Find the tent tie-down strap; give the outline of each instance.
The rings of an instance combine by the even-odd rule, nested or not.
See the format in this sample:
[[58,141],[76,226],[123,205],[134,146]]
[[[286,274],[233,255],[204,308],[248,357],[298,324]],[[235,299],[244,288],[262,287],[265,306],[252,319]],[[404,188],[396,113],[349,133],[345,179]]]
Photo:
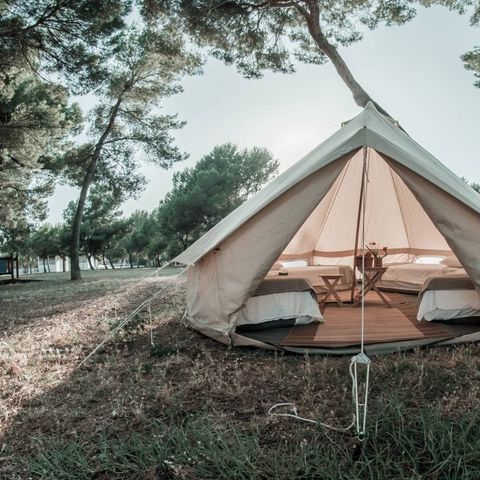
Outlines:
[[[122,321],[113,329],[109,331],[102,341],[74,368],[76,369],[80,368],[84,364],[110,339],[120,330],[136,316],[143,308],[147,308],[151,322],[151,311],[150,309],[151,301],[157,297],[166,290],[169,285],[168,284],[156,292],[150,297],[143,302],[136,308]],[[177,278],[187,271],[190,266],[186,266],[181,272],[171,277],[167,277],[170,279],[174,279]],[[166,267],[168,264],[163,267],[157,270],[156,273]],[[153,342],[152,338],[150,342]]]

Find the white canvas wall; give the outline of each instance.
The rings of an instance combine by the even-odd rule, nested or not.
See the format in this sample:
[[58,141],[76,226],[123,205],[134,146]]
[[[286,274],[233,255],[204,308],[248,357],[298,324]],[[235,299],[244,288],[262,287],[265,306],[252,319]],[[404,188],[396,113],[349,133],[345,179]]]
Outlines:
[[[368,148],[366,161],[367,169],[365,221],[365,238],[367,243],[373,241],[382,246],[389,246],[390,254],[386,260],[397,261],[402,258],[418,255],[447,255],[451,253],[450,248],[441,234],[427,215],[423,208],[399,176],[377,152]],[[331,189],[305,222],[284,251],[281,259],[308,258],[311,263],[346,263],[351,264],[354,251],[359,208],[364,151],[360,150],[346,165]],[[362,229],[362,215],[358,229]],[[362,248],[361,240],[357,247]]]

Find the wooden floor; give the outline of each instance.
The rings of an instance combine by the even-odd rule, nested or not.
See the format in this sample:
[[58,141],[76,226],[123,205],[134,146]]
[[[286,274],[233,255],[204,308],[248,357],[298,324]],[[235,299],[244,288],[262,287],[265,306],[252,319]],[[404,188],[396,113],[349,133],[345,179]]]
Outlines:
[[[391,309],[385,306],[374,292],[370,292],[367,296],[365,304],[365,344],[396,342],[427,339],[440,340],[451,338],[452,332],[437,323],[425,322],[417,322],[416,317],[416,296],[393,293],[385,294],[392,305]],[[312,324],[295,326],[288,333],[279,343],[280,346],[303,347],[345,347],[359,345],[361,332],[361,307],[348,304],[340,308],[336,303],[328,303],[322,311],[325,322],[320,324],[316,323]],[[342,300],[347,300],[350,292],[341,292]]]
[[[417,295],[394,293],[386,293],[393,308],[387,308],[373,291],[367,295],[365,304],[366,324],[365,331],[366,335],[365,350],[368,354],[381,354],[395,352],[417,347],[437,344],[447,340],[464,338],[466,343],[473,335],[476,339],[480,333],[480,317],[465,318],[443,322],[416,321]],[[348,304],[339,308],[336,303],[329,302],[322,310],[325,322],[293,326],[284,325],[273,328],[242,332],[241,335],[256,341],[280,347],[287,351],[301,354],[352,355],[360,352],[361,309]],[[349,301],[349,292],[340,292],[341,300]]]

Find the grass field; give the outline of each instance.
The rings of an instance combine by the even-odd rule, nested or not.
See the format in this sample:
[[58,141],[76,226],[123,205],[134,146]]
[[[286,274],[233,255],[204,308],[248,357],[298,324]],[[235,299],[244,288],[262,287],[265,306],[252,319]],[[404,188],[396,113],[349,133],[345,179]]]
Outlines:
[[[480,479],[480,349],[474,345],[451,348],[434,348],[373,358],[367,439],[359,446],[351,432],[341,433],[288,418],[267,416],[268,409],[277,402],[294,402],[301,415],[337,426],[347,426],[351,421],[349,358],[308,357],[276,354],[268,351],[224,347],[181,325],[180,320],[184,311],[184,279],[168,277],[176,272],[172,269],[138,283],[139,278],[153,272],[146,269],[86,272],[81,282],[71,283],[64,274],[37,275],[32,283],[0,286],[0,429],[0,477],[7,479],[309,479]],[[74,368],[131,310],[162,287],[167,289],[152,302],[152,324],[141,325],[150,318],[145,311],[133,321],[135,327],[108,342],[81,369]]]

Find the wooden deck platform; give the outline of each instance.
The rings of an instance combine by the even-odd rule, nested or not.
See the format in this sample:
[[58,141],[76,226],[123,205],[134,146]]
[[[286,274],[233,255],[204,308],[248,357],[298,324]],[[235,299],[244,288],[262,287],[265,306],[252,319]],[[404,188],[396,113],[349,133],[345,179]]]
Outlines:
[[[365,344],[367,351],[378,353],[387,353],[430,344],[434,344],[472,333],[480,332],[480,319],[461,319],[456,323],[416,321],[416,295],[397,293],[386,293],[393,308],[387,308],[373,291],[366,296],[365,307],[366,320],[365,327]],[[360,307],[347,304],[339,308],[336,303],[330,302],[323,309],[324,323],[282,327],[251,332],[242,332],[241,334],[255,340],[277,346],[286,350],[298,353],[342,354],[353,354],[359,351],[360,341],[361,311]],[[341,299],[345,301],[349,299],[350,292],[340,292]]]
[[[371,292],[367,296],[365,304],[365,344],[431,339],[440,340],[452,337],[452,333],[437,323],[425,322],[417,322],[416,317],[416,296],[393,293],[386,294],[393,308],[387,308],[375,294]],[[280,346],[325,347],[343,347],[359,345],[361,340],[361,307],[346,304],[342,308],[330,302],[323,311],[325,322],[320,324],[312,324],[295,326],[281,342]],[[347,296],[349,292],[345,292],[343,296]]]

